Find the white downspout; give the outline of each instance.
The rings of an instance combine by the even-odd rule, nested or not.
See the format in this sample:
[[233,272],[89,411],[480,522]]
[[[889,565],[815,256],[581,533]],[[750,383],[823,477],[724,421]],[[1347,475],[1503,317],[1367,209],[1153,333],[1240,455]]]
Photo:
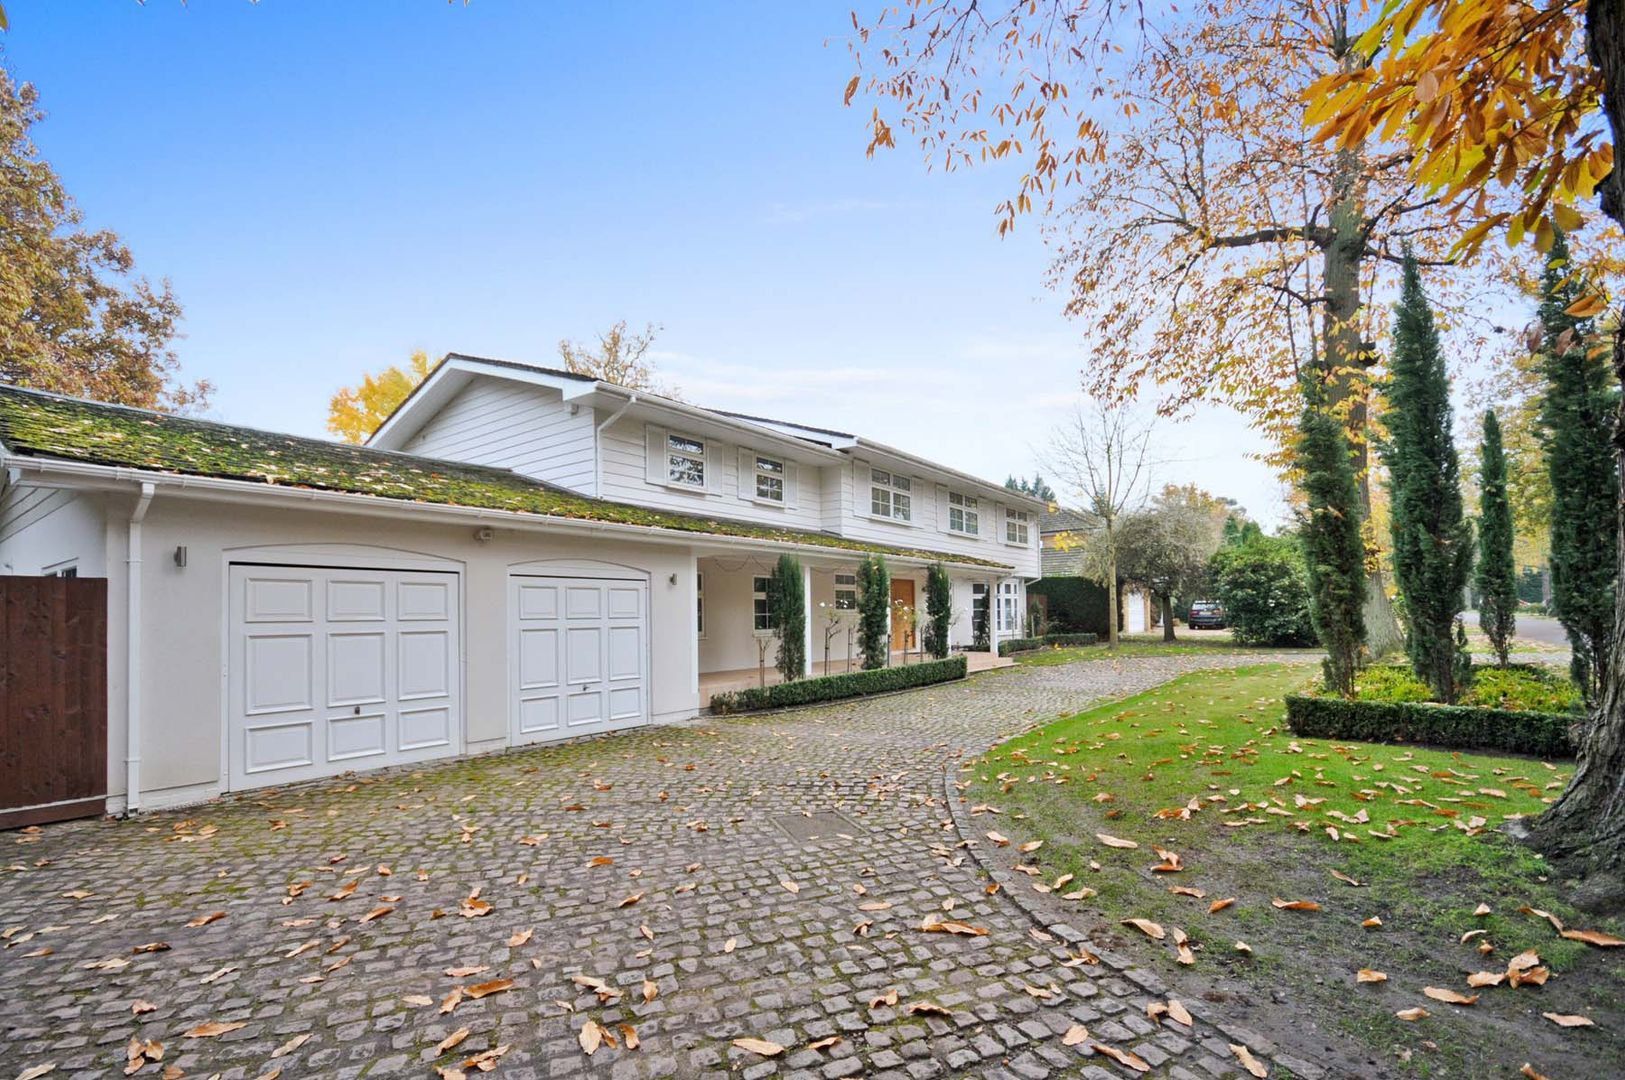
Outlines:
[[628,396],[626,402],[595,427],[593,444],[594,456],[594,497],[603,498],[602,467],[602,451],[601,440],[604,431],[624,414],[639,398],[635,392]]
[[126,679],[126,814],[132,814],[140,809],[141,683],[141,615],[142,525],[155,491],[154,483],[144,481],[140,487],[140,495],[129,519],[127,544]]

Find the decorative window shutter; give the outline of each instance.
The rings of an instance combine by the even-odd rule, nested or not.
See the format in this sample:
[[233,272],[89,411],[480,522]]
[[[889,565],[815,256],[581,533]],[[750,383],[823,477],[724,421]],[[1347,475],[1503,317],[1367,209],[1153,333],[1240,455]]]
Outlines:
[[704,440],[705,452],[705,491],[709,494],[720,494],[723,489],[722,474],[724,467],[724,447],[707,436]]
[[950,526],[948,502],[948,490],[946,486],[938,484],[936,488],[936,525],[942,531],[947,532]]
[[738,468],[736,486],[736,496],[743,501],[752,501],[755,495],[755,453],[741,446],[737,455]]
[[793,463],[786,461],[784,465],[784,504],[788,509],[797,507],[798,487],[798,466]]
[[646,480],[652,484],[664,484],[667,479],[665,446],[666,434],[665,429],[649,424],[646,428]]

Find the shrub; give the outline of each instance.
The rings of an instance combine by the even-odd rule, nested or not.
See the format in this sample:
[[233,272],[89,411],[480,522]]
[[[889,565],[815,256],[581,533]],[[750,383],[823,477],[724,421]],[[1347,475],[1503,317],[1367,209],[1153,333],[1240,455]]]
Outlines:
[[952,614],[952,588],[950,579],[945,567],[939,562],[929,566],[925,591],[927,604],[926,619],[922,637],[924,650],[937,659],[948,657]]
[[804,676],[807,651],[806,629],[805,586],[801,564],[794,556],[781,555],[769,583],[769,600],[774,630],[779,641],[776,666],[784,681],[793,681]]
[[1052,632],[1091,633],[1104,637],[1108,632],[1108,598],[1105,586],[1081,577],[1047,577],[1029,584],[1027,590],[1029,597],[1040,596],[1044,598],[1045,611]]
[[710,708],[713,713],[724,714],[771,708],[780,708],[913,688],[966,678],[968,667],[967,657],[960,656],[897,667],[876,669],[808,679],[765,687],[718,693],[711,698]]
[[1032,651],[1047,647],[1087,646],[1096,644],[1099,639],[1095,633],[1052,633],[1041,637],[1010,639],[1000,642],[998,652],[1001,657],[1023,652]]
[[890,652],[889,625],[890,597],[890,579],[883,557],[879,555],[866,555],[859,563],[857,579],[859,593],[859,647],[863,657],[862,666],[868,671],[887,667]]
[[1212,561],[1216,593],[1239,644],[1274,646],[1313,645],[1315,637],[1311,621],[1308,579],[1301,550],[1295,542],[1282,538],[1260,537],[1243,546],[1221,549]]
[[[1513,665],[1506,668],[1486,666],[1474,668],[1470,682],[1458,701],[1464,705],[1510,711],[1568,713],[1580,707],[1584,699],[1571,680],[1560,673],[1538,665]],[[1427,702],[1432,700],[1429,690],[1406,665],[1382,664],[1368,667],[1359,673],[1356,680],[1356,700],[1389,703]]]
[[1336,697],[1289,695],[1286,699],[1287,724],[1295,734],[1305,737],[1355,741],[1420,744],[1448,748],[1505,752],[1548,758],[1573,757],[1574,747],[1571,726],[1577,718],[1569,714],[1517,711],[1470,706],[1411,702],[1352,701]]

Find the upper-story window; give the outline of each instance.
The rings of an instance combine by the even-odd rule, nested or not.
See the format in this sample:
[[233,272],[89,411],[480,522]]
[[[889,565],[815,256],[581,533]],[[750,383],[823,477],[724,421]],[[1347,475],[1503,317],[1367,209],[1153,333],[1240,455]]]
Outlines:
[[871,469],[871,515],[878,517],[884,517],[907,522],[912,521],[911,506],[911,481],[906,477],[894,474],[885,470]]
[[704,490],[706,486],[706,444],[704,440],[676,433],[670,433],[666,435],[667,466],[666,473],[667,481],[672,484]]
[[834,606],[836,610],[849,611],[857,609],[857,585],[856,576],[852,574],[835,573],[834,578]]
[[973,536],[979,535],[979,511],[977,498],[956,492],[948,492],[948,527],[950,531]]
[[754,483],[755,499],[782,504],[785,500],[785,465],[783,461],[754,454]]
[[1026,511],[1007,509],[1005,513],[1005,541],[1009,544],[1025,546],[1029,545],[1030,535],[1031,513]]

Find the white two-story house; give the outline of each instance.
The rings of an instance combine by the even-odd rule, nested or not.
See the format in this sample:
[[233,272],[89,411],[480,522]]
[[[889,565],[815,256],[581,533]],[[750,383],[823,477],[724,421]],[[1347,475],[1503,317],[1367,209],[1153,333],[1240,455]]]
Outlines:
[[927,567],[942,562],[953,580],[952,644],[961,648],[1021,635],[1027,582],[1039,576],[1039,501],[885,445],[843,432],[717,411],[553,369],[450,354],[361,448],[0,387],[0,573],[97,576],[108,579],[109,806],[167,806],[231,791],[691,718],[722,688],[755,684],[759,660],[774,665],[764,580],[784,552],[803,565],[809,676],[856,668],[856,564],[867,553],[883,555],[891,575],[893,663],[918,661]]

